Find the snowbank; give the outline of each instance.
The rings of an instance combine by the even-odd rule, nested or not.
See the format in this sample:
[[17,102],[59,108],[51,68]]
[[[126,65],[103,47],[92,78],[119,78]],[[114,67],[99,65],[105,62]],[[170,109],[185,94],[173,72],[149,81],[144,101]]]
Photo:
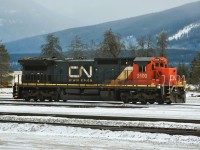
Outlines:
[[0,88],[0,92],[1,96],[3,94],[12,94],[13,90],[12,92],[12,88]]
[[0,120],[5,121],[25,121],[32,122],[51,123],[57,123],[71,125],[77,124],[78,125],[86,125],[105,126],[110,126],[121,127],[119,126],[127,127],[138,127],[157,128],[175,129],[194,130],[198,131],[200,130],[200,126],[199,124],[185,123],[164,122],[159,122],[141,121],[125,121],[107,120],[100,120],[86,119],[82,119],[66,118],[56,117],[30,116],[0,116]]
[[11,134],[18,133],[22,134],[25,133],[30,134],[31,136],[36,134],[39,135],[47,135],[45,136],[57,135],[61,136],[60,139],[63,136],[68,137],[77,137],[77,140],[82,137],[87,138],[93,139],[94,138],[100,138],[109,140],[110,139],[131,140],[131,142],[149,142],[154,143],[154,142],[162,144],[162,143],[173,144],[177,144],[193,146],[200,147],[200,137],[190,136],[185,136],[175,135],[173,136],[165,134],[160,134],[144,133],[128,131],[118,131],[114,132],[107,130],[99,130],[87,129],[70,127],[60,126],[43,125],[35,124],[22,124],[12,123],[14,124],[1,123],[0,126],[0,133],[13,133]]

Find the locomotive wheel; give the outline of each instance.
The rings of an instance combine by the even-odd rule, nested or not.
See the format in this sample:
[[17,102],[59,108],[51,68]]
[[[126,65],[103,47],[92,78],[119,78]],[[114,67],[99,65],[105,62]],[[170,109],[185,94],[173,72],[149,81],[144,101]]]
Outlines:
[[164,101],[162,97],[160,96],[158,97],[157,98],[157,103],[161,105],[162,104],[164,104]]
[[121,100],[125,103],[129,103],[128,96],[128,94],[126,93],[122,93],[121,98]]
[[146,101],[142,101],[141,104],[146,105],[148,103]]
[[29,97],[25,97],[24,99],[26,102],[30,101],[30,98]]
[[51,101],[52,103],[52,97],[51,97],[48,99],[50,103]]
[[37,101],[39,99],[35,98],[34,97],[34,101]]
[[167,102],[165,103],[167,104],[171,104],[173,102],[169,101]]
[[39,94],[38,99],[43,102],[45,100],[43,96],[41,94],[40,96]]
[[121,98],[124,103],[128,103],[128,98],[127,97],[123,97]]
[[154,104],[154,101],[149,101],[150,104]]
[[186,94],[180,94],[180,96],[178,98],[178,103],[185,103],[186,98],[185,95]]
[[58,96],[57,94],[55,100],[57,102],[59,102],[60,98],[59,94]]
[[51,93],[51,99],[55,101],[56,102],[58,102],[60,98],[60,96],[59,92],[55,91]]
[[159,105],[164,104],[164,101],[162,100],[158,100],[158,104],[161,104]]

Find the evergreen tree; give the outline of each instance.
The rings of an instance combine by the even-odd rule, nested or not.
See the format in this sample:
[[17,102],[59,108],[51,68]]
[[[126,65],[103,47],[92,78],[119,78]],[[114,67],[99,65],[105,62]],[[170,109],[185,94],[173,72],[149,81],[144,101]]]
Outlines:
[[55,35],[49,34],[47,37],[47,43],[41,46],[42,48],[42,52],[41,52],[43,56],[52,57],[63,58],[62,49],[60,45],[59,38],[54,36]]
[[10,66],[10,57],[8,52],[5,46],[6,45],[4,45],[0,43],[0,86],[4,85],[6,82],[10,82],[12,78],[10,75],[11,71]]
[[186,81],[189,77],[189,71],[188,67],[184,64],[179,63],[177,67],[178,76],[179,75],[182,77],[184,75],[186,79]]
[[121,36],[122,35],[113,33],[111,29],[110,29],[106,31],[105,31],[104,35],[104,39],[102,43],[101,43],[99,48],[98,53],[100,57],[110,57],[114,58],[118,57],[121,51],[125,46],[124,45],[120,40],[121,40]]
[[166,49],[168,46],[168,36],[166,32],[164,31],[163,31],[159,33],[156,38],[157,38],[157,44],[158,48],[159,56],[166,57],[167,57],[166,50]]
[[191,64],[190,77],[190,83],[194,85],[195,85],[198,90],[200,89],[200,51],[195,58],[193,60]]

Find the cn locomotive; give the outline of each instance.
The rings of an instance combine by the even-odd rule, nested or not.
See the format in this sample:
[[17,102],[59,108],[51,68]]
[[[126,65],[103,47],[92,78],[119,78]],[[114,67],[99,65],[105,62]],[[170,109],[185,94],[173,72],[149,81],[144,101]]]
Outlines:
[[152,104],[156,102],[159,104],[168,103],[166,104],[175,103],[185,103],[186,99],[185,86],[185,80],[184,76],[180,77],[177,73],[177,68],[168,68],[168,60],[163,57],[146,57],[124,58],[97,58],[89,60],[85,59],[74,60],[69,58],[63,59],[40,57],[35,57],[31,58],[25,58],[18,60],[22,67],[22,72],[21,81],[18,80],[13,87],[13,97],[17,99],[23,99],[27,101],[33,100],[38,101],[53,101],[81,100],[85,99],[90,100],[98,100],[121,101],[125,103],[140,103],[144,104],[148,103]]

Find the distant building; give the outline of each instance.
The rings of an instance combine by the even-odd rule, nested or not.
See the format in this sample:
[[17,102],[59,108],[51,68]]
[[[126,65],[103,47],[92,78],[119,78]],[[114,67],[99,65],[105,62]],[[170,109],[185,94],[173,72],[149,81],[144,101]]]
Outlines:
[[22,79],[21,81],[22,75],[22,71],[14,71],[11,75],[13,76],[12,85],[14,85],[16,83],[21,83]]

